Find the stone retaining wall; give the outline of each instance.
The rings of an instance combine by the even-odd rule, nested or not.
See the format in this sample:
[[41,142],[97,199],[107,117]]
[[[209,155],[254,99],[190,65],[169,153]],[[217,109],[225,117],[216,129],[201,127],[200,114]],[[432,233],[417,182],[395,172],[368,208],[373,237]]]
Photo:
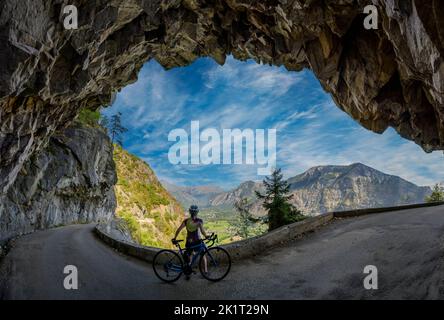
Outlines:
[[[224,245],[222,247],[229,251],[233,261],[239,260],[257,255],[265,250],[283,243],[295,238],[307,232],[309,232],[327,223],[333,219],[333,214],[329,213],[314,217],[311,217],[299,222],[276,229],[264,235]],[[106,226],[102,225],[98,225],[95,229],[97,236],[103,241],[120,252],[140,259],[145,261],[152,262],[154,255],[161,249],[152,247],[148,247],[120,240],[108,232]]]
[[[369,214],[386,212],[433,206],[444,205],[444,202],[435,202],[437,203],[418,204],[395,207],[366,209],[327,213],[317,216],[308,218],[302,221],[287,225],[260,236],[255,237],[221,246],[230,253],[233,261],[237,261],[260,254],[266,250],[272,248],[296,238],[308,232],[310,232],[326,224],[335,218],[347,218]],[[94,229],[99,238],[112,247],[123,253],[140,259],[145,261],[152,262],[155,254],[162,249],[151,247],[147,247],[124,241],[118,239],[109,233],[104,225],[99,225]]]
[[353,217],[371,214],[387,212],[404,210],[418,208],[427,207],[431,207],[435,206],[444,205],[444,202],[435,202],[431,203],[424,203],[407,205],[392,207],[373,208],[367,209],[361,209],[345,211],[335,212],[333,214],[335,218],[344,218]]

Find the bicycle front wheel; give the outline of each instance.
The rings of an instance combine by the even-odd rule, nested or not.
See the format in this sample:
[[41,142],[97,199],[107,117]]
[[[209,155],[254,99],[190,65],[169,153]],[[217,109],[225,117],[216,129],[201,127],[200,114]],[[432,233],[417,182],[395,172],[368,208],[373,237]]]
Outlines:
[[230,256],[226,250],[220,247],[214,247],[209,249],[201,256],[199,264],[199,269],[203,277],[208,280],[213,281],[219,281],[225,278],[228,274],[231,268],[231,260]]
[[153,268],[154,272],[158,278],[165,282],[171,283],[179,279],[183,272],[183,262],[178,253],[171,250],[160,250],[155,256],[153,260]]

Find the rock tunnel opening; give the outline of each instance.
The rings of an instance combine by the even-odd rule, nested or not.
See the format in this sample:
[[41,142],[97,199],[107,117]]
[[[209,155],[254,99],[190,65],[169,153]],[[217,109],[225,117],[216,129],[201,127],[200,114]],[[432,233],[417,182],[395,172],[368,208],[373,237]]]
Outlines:
[[[122,146],[116,146],[117,152],[115,159],[118,179],[116,187],[117,203],[116,217],[128,220],[151,220],[141,224],[139,231],[151,235],[175,232],[168,224],[177,225],[183,217],[183,212],[192,204],[198,204],[210,230],[216,230],[223,235],[223,241],[240,240],[227,232],[234,216],[233,204],[243,196],[252,199],[264,176],[258,175],[258,163],[247,163],[245,135],[241,138],[242,152],[241,163],[223,163],[222,129],[277,129],[277,162],[275,166],[283,169],[286,179],[293,180],[317,170],[328,170],[319,175],[326,180],[344,175],[344,171],[359,171],[360,179],[383,172],[402,177],[418,185],[431,185],[435,181],[431,174],[424,174],[423,169],[430,172],[440,164],[442,157],[438,152],[427,154],[418,146],[401,138],[396,131],[391,129],[380,135],[366,130],[336,107],[332,98],[328,95],[310,69],[299,72],[289,71],[284,68],[259,64],[254,61],[239,61],[230,55],[223,66],[217,65],[212,59],[202,58],[185,67],[166,70],[153,60],[145,64],[138,76],[138,81],[121,90],[111,106],[101,110],[102,116],[109,119],[120,113],[122,125],[129,131],[123,134]],[[170,207],[157,203],[154,209],[136,197],[131,197],[136,174],[127,168],[132,167],[144,173],[152,185],[171,194]],[[295,204],[307,214],[316,214],[337,209],[333,203],[312,206],[307,202],[310,196],[302,183],[294,181],[292,185],[304,196],[297,197]],[[186,159],[180,163],[171,162],[170,148],[185,141]],[[215,162],[200,162],[203,156],[202,149],[209,145],[214,153],[214,135],[218,140],[217,153],[222,152]],[[198,122],[199,162],[192,163],[192,122]],[[380,92],[381,106],[384,98],[400,87],[396,73]],[[169,246],[168,240],[138,237],[138,241],[146,245]],[[405,203],[420,201],[426,193],[409,191],[402,198]],[[355,195],[344,193],[341,201],[349,201],[351,206],[359,201]],[[253,204],[252,209],[257,217],[265,214],[259,204]],[[213,136],[202,142],[201,133],[212,129]],[[171,133],[178,129],[185,133],[186,138]],[[256,231],[265,233],[265,227]],[[435,175],[438,181],[441,173]]]
[[[103,186],[112,185],[114,177],[106,161],[102,164],[106,174],[99,175],[79,154],[92,154],[60,134],[84,108],[95,109],[110,102],[115,92],[135,80],[145,61],[154,59],[167,69],[188,65],[200,57],[210,57],[222,65],[230,54],[240,60],[254,59],[259,62],[285,67],[290,70],[312,69],[325,91],[329,92],[338,106],[363,126],[379,133],[391,126],[405,138],[414,141],[427,151],[444,149],[443,97],[442,21],[437,1],[426,3],[419,1],[375,1],[381,19],[377,31],[363,32],[359,22],[366,1],[333,3],[268,1],[252,3],[248,1],[116,1],[110,2],[72,1],[81,11],[78,30],[65,30],[57,3],[38,0],[19,5],[13,0],[3,0],[0,16],[0,34],[4,44],[0,51],[3,60],[0,91],[0,209],[10,214],[3,214],[2,235],[17,234],[49,225],[54,222],[25,207],[36,190],[51,190],[41,179],[34,180],[28,172],[41,173],[51,162],[44,152],[55,138],[73,155],[72,173],[78,182],[94,186],[92,193],[84,193],[82,189],[75,191],[77,195],[95,198],[95,205],[102,200],[97,195]],[[91,143],[90,150],[109,154],[109,150],[95,150],[85,131],[79,130],[70,134]],[[20,197],[19,205],[8,209],[4,200],[15,193]],[[40,165],[29,164],[32,155],[42,157]],[[76,213],[82,211],[78,205],[65,202]],[[80,162],[87,175],[74,170]],[[389,96],[383,93],[388,87],[393,92]],[[21,185],[26,186],[28,191],[15,189]],[[58,202],[67,195],[62,190]]]

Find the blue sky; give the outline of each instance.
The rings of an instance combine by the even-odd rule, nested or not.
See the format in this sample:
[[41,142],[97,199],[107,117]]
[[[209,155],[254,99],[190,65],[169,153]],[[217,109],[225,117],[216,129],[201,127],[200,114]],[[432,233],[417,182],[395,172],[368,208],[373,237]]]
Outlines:
[[168,159],[168,150],[174,142],[168,142],[168,134],[173,129],[182,128],[190,132],[190,121],[199,121],[202,130],[206,128],[277,129],[277,166],[282,168],[286,177],[291,177],[317,165],[344,165],[360,162],[390,174],[398,175],[419,185],[431,185],[444,179],[444,157],[442,152],[425,153],[421,148],[412,142],[403,139],[391,128],[381,135],[366,130],[335,106],[329,94],[325,93],[311,71],[289,72],[284,68],[258,64],[253,61],[241,62],[229,57],[225,65],[221,67],[209,58],[201,58],[189,66],[165,71],[154,59],[146,63],[141,71],[137,82],[124,88],[118,95],[112,106],[103,110],[104,114],[111,115],[121,111],[123,123],[129,130],[124,136],[124,147],[150,164],[159,178],[180,185],[217,185],[227,189],[247,180],[262,180],[263,176],[257,176],[257,165],[172,165]]

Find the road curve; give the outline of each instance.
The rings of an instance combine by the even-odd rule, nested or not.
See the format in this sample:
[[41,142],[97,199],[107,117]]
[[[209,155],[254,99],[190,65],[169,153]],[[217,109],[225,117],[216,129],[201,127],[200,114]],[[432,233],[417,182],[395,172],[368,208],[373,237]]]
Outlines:
[[[149,264],[121,255],[98,240],[93,233],[93,225],[77,225],[36,232],[18,239],[0,267],[0,297],[6,299],[320,299],[433,299],[444,298],[444,206],[385,213],[335,221],[315,232],[256,258],[236,263],[227,279],[218,283],[210,283],[197,275],[187,281],[182,278],[174,284],[164,284],[155,277]],[[76,265],[79,273],[79,289],[68,291],[63,288],[63,270],[66,265]],[[366,265],[374,265],[378,268],[379,290],[365,290],[363,286],[363,270]]]

